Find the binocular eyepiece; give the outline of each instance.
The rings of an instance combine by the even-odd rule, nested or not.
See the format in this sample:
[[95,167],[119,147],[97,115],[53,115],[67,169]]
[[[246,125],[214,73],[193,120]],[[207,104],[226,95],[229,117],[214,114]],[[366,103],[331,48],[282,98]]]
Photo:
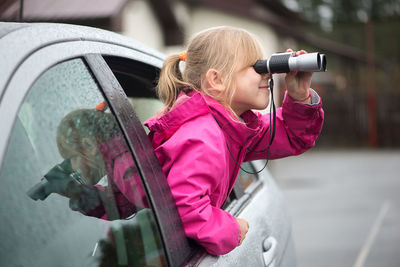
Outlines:
[[253,66],[256,72],[260,74],[271,73],[269,74],[278,73],[286,73],[291,71],[314,72],[325,72],[327,63],[325,55],[317,52],[313,53],[309,53],[296,56],[295,52],[288,52],[286,53],[277,53],[273,54],[269,59],[262,60],[258,60]]

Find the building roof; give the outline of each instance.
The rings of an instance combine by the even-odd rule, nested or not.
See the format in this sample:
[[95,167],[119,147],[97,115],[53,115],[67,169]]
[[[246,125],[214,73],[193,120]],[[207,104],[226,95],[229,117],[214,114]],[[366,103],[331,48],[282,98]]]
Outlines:
[[[126,4],[129,0],[59,0],[23,0],[23,22],[57,22],[68,23],[92,26],[117,31],[121,31],[121,13]],[[181,44],[183,41],[183,35],[175,15],[172,9],[172,5],[171,0],[149,0],[158,19],[163,32],[166,45]],[[0,3],[0,21],[19,21],[20,8],[21,4],[21,0],[3,0],[4,2]]]
[[[123,8],[127,1],[128,0],[115,0],[111,1],[107,0],[56,0],[24,0],[23,5],[24,21],[44,21],[64,20],[69,19],[73,20],[80,19],[85,20],[83,19],[101,18],[114,16],[114,15],[119,13]],[[15,20],[15,13],[19,13],[20,5],[20,1],[12,1],[12,2],[7,9],[0,15],[2,20]]]

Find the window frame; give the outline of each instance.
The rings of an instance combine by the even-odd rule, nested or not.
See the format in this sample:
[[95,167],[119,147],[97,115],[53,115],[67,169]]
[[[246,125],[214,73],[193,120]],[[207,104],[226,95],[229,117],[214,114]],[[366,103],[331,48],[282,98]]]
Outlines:
[[155,219],[164,245],[167,261],[170,266],[180,266],[192,256],[194,249],[192,242],[189,241],[184,233],[183,226],[167,181],[153,150],[152,146],[144,129],[125,93],[111,69],[101,54],[86,54],[83,58],[95,78],[99,84],[100,89],[109,103],[110,109],[115,116],[126,139],[129,148],[142,178],[143,185],[147,193],[150,205],[155,215]]

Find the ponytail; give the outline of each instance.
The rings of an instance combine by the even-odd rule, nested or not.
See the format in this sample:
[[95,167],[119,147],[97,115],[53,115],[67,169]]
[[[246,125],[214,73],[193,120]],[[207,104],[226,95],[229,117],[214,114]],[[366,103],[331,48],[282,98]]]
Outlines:
[[183,77],[179,67],[180,59],[181,61],[179,54],[175,54],[168,57],[165,61],[162,69],[160,75],[157,88],[157,92],[159,97],[167,108],[171,108],[177,99],[179,94],[183,88],[189,87],[194,88],[194,87],[191,83],[183,81]]

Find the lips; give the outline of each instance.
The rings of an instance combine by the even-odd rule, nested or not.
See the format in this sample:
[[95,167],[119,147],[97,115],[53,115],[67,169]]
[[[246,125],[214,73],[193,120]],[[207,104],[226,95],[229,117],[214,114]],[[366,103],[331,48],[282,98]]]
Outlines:
[[264,86],[259,86],[259,89],[266,90],[270,89],[269,88],[269,86],[267,85],[262,85]]

